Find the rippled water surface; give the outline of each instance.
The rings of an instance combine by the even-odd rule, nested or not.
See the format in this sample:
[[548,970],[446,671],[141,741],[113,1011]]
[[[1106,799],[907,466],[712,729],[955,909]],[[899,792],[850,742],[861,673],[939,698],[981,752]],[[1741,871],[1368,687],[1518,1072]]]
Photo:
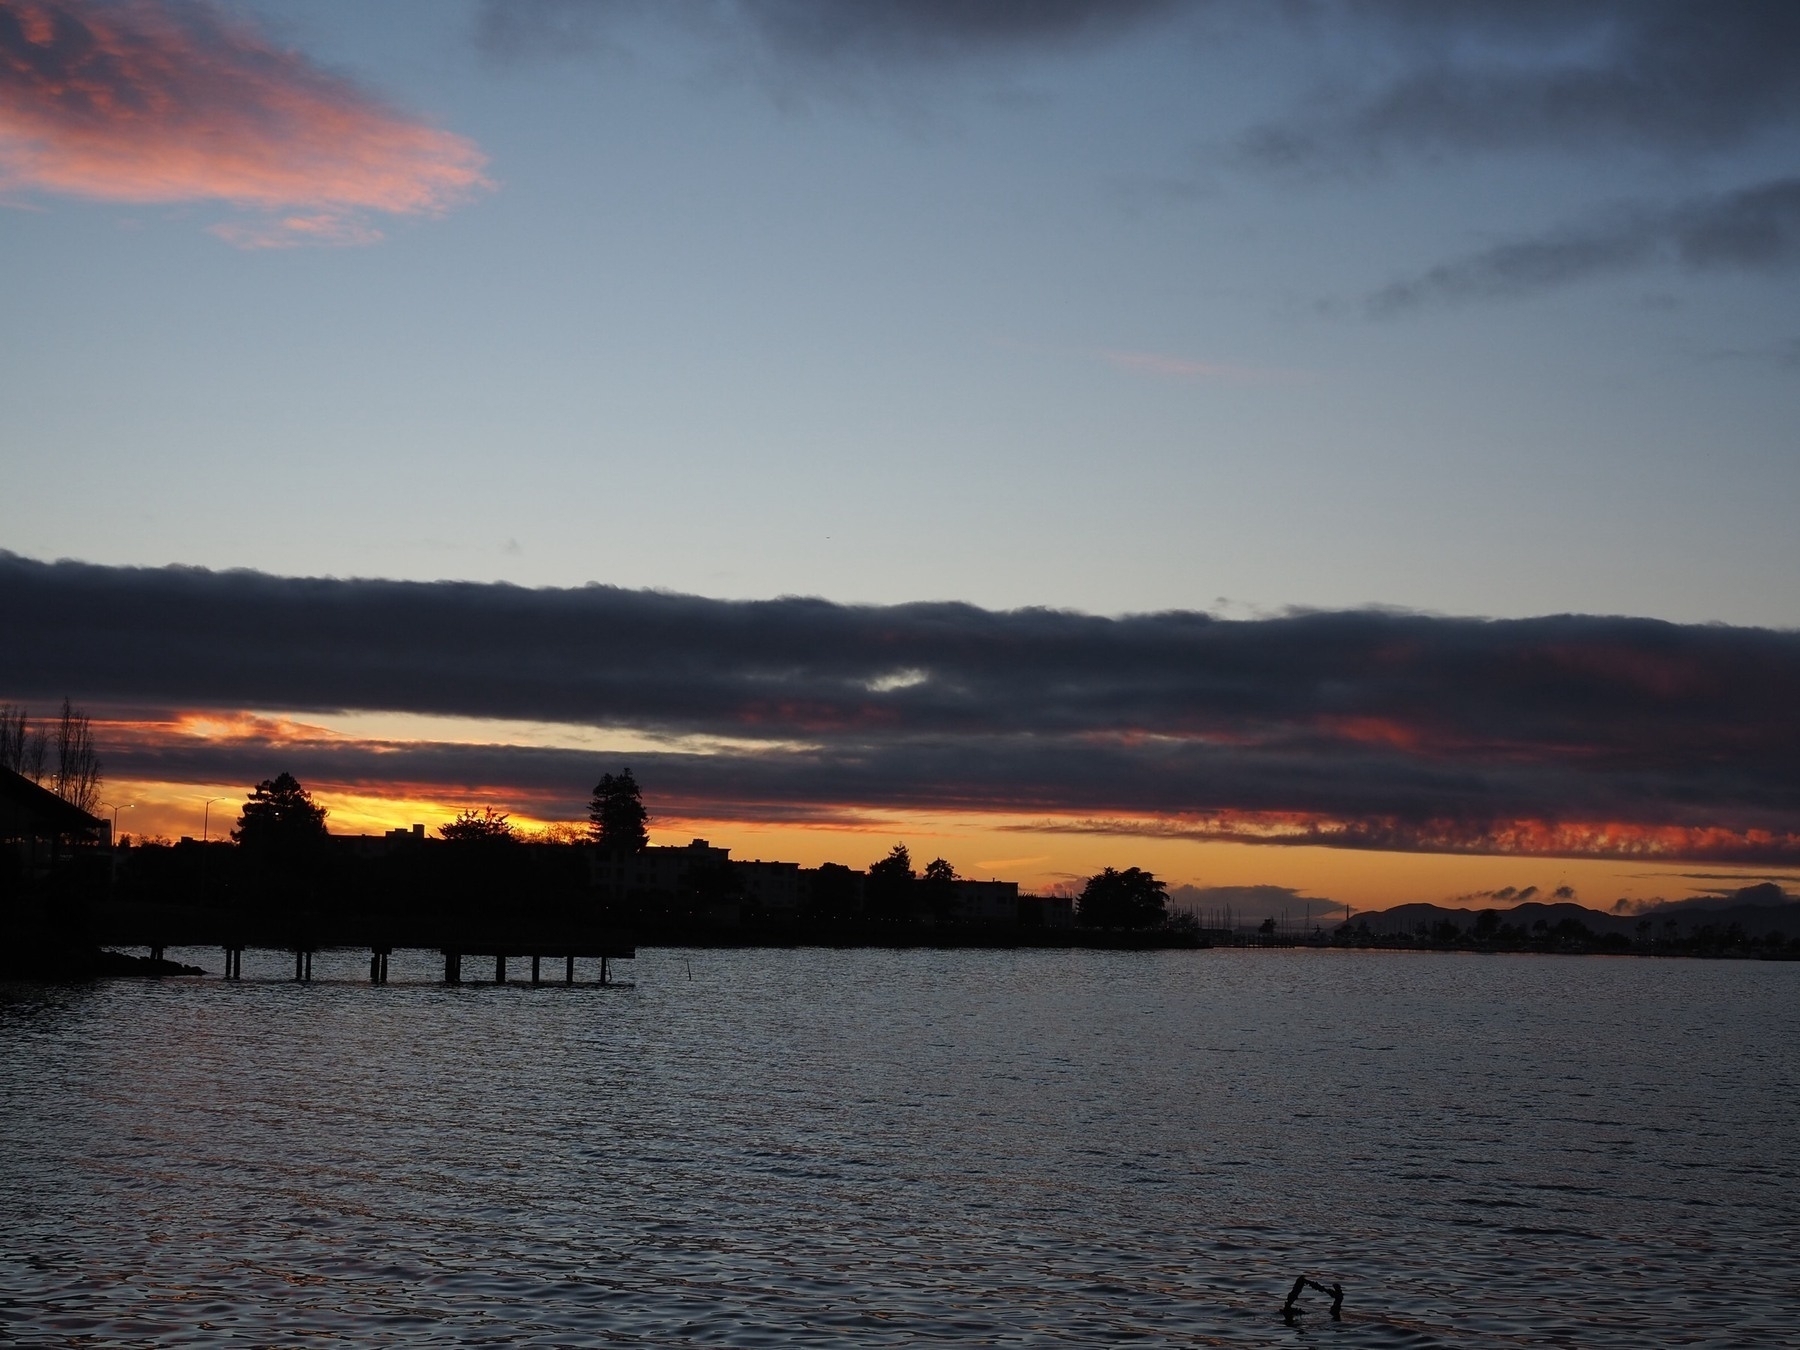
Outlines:
[[[367,956],[321,956],[310,987],[281,981],[292,965],[248,953],[243,984],[187,978],[0,990],[0,1340],[31,1344],[305,1343],[868,1345],[920,1344],[1791,1345],[1800,1333],[1800,964],[1311,952],[648,952],[621,967],[634,987],[438,987],[430,956],[398,954],[388,987],[357,982]],[[1299,1272],[1345,1285],[1345,1320],[1331,1324],[1316,1294],[1298,1328],[1276,1315]],[[217,970],[216,953],[170,953]]]

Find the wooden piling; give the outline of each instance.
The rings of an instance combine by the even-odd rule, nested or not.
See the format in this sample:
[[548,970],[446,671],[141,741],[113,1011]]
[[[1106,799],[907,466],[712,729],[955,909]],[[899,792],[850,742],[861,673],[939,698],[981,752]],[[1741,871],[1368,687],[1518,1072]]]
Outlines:
[[502,954],[496,954],[496,965],[495,984],[502,985],[507,983],[506,970],[506,957]]
[[312,982],[312,952],[309,948],[305,953],[305,973],[304,978],[307,983]]
[[540,974],[540,956],[534,953],[531,959],[531,982],[534,988],[541,984]]
[[380,952],[380,983],[384,985],[388,983],[389,963],[389,952],[386,948]]
[[447,949],[444,953],[445,963],[444,983],[448,985],[457,985],[461,984],[460,973],[460,953]]
[[294,981],[301,982],[304,977],[304,955],[302,950],[298,946],[295,950],[296,963]]
[[601,958],[601,971],[600,982],[603,986],[609,983],[608,965],[607,958],[603,955]]
[[575,971],[575,957],[571,955],[566,958],[565,985],[571,985],[574,983]]

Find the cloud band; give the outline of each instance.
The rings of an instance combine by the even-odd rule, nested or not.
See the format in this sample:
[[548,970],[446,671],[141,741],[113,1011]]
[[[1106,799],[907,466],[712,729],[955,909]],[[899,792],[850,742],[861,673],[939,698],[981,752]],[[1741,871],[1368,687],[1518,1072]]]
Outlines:
[[[503,585],[279,578],[252,572],[107,567],[0,555],[0,625],[31,637],[0,652],[0,688],[12,697],[182,708],[397,711],[627,728],[662,736],[730,736],[728,751],[634,756],[684,799],[801,812],[856,806],[1049,813],[1197,833],[1369,847],[1710,857],[1788,857],[1800,811],[1800,634],[1579,615],[1502,622],[1363,610],[1234,622],[1186,612],[1107,618],[1044,609],[995,612],[953,603],[853,607],[810,598],[739,602],[602,587],[531,590]],[[480,782],[579,795],[593,756],[572,750],[325,741],[287,747],[339,778]],[[114,767],[212,775],[245,746],[149,741],[114,748]]]

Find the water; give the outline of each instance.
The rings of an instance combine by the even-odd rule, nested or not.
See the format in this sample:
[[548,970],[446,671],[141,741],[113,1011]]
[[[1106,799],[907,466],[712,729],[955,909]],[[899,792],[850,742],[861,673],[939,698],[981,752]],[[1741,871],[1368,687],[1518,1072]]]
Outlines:
[[[387,988],[366,985],[366,955],[321,956],[310,988],[282,982],[292,959],[246,954],[245,980],[123,981],[0,995],[0,1339],[36,1345],[268,1344],[749,1345],[1752,1345],[1792,1344],[1799,1321],[1800,964],[1312,952],[651,952],[620,966],[636,987],[438,987],[426,954],[397,954]],[[1346,1286],[1346,1319],[1331,1324],[1317,1294],[1298,1329],[1276,1315],[1299,1272]],[[217,953],[170,954],[217,969]]]

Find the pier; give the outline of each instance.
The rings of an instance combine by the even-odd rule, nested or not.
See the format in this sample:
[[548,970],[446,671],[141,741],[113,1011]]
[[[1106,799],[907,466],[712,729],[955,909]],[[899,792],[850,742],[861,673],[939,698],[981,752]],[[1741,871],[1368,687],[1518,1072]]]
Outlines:
[[[246,949],[292,952],[295,982],[311,983],[314,953],[326,950],[368,950],[370,984],[387,984],[391,953],[404,948],[440,952],[445,985],[481,982],[475,970],[491,968],[493,984],[509,983],[509,959],[529,964],[529,984],[543,985],[546,961],[551,962],[552,983],[577,984],[578,961],[599,961],[598,984],[610,984],[612,960],[635,959],[635,938],[614,928],[572,920],[438,919],[362,919],[300,914],[276,918],[246,918],[199,908],[132,905],[97,905],[89,912],[85,926],[87,939],[100,947],[145,947],[159,961],[169,947],[212,947],[224,952],[226,981],[242,980],[242,956]],[[478,962],[465,977],[464,960]]]

